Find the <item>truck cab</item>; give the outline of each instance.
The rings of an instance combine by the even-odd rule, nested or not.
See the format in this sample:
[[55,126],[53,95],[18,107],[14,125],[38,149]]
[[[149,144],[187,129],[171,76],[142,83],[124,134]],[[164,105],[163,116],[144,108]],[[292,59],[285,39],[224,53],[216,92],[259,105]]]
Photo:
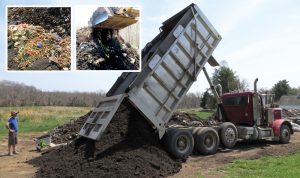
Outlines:
[[252,126],[254,125],[253,102],[253,97],[254,93],[252,92],[245,92],[241,93],[227,93],[223,94],[222,99],[222,105],[224,110],[226,114],[226,121],[231,122],[236,125]]
[[[273,101],[274,95],[270,94],[260,94],[256,92],[251,92],[247,92],[227,93],[223,94],[221,98],[224,118],[225,121],[233,123],[236,127],[238,132],[238,138],[243,139],[249,139],[254,140],[261,139],[282,140],[284,136],[290,136],[293,132],[291,124],[287,121],[282,118],[282,109],[280,108],[274,107]],[[286,129],[283,131],[281,130]]]

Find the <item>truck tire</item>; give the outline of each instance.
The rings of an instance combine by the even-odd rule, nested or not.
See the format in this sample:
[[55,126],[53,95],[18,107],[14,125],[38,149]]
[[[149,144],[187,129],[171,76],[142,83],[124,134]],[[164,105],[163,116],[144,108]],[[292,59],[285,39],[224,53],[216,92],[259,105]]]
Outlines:
[[289,143],[291,135],[291,132],[289,127],[285,124],[281,126],[280,133],[280,143],[285,144]]
[[176,158],[182,159],[186,159],[192,152],[194,148],[194,139],[192,135],[191,130],[187,129],[173,128],[168,130],[168,136],[167,140],[168,148],[169,152]]
[[227,148],[231,148],[235,146],[237,141],[238,135],[237,129],[234,124],[233,124],[229,122],[224,122],[226,123],[222,123],[220,127],[219,134],[220,140],[224,147],[225,146]]
[[199,132],[203,129],[207,127],[197,127],[193,130],[192,135],[193,133],[194,140],[196,140],[198,133]]
[[214,154],[217,152],[219,145],[219,137],[217,132],[215,129],[208,127],[206,127],[204,128],[198,132],[195,140],[195,146],[200,154],[207,155]]

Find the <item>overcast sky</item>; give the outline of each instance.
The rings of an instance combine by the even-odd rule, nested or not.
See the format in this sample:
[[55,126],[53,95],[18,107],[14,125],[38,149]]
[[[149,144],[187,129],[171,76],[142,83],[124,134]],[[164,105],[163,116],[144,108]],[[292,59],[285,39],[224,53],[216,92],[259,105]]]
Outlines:
[[[80,13],[78,5],[111,6],[119,6],[123,5],[140,6],[142,11],[141,24],[141,42],[143,46],[157,35],[162,22],[193,2],[196,3],[223,38],[213,54],[219,61],[226,60],[229,66],[239,75],[241,79],[246,79],[249,83],[249,87],[252,88],[254,79],[259,78],[258,88],[270,88],[279,80],[286,79],[292,87],[300,87],[300,82],[299,78],[300,64],[300,1],[294,0],[202,0],[195,1],[153,0],[100,0],[61,0],[57,1],[45,0],[29,0],[25,2],[14,0],[0,0],[0,47],[1,51],[0,56],[0,80],[8,80],[20,82],[35,86],[40,89],[50,91],[54,90],[67,91],[87,91],[108,90],[120,74],[120,72],[110,72],[106,71],[102,72],[5,72],[6,58],[6,52],[5,45],[6,41],[5,34],[6,5],[60,5],[72,7],[72,23],[72,35],[75,35],[76,19],[84,18],[88,18],[89,14]],[[196,83],[195,82],[190,91],[195,92],[199,91],[203,93],[208,86],[203,74],[201,72]],[[76,54],[74,50],[72,54],[74,62]],[[214,69],[208,67],[210,75]],[[72,45],[75,49],[75,38]]]

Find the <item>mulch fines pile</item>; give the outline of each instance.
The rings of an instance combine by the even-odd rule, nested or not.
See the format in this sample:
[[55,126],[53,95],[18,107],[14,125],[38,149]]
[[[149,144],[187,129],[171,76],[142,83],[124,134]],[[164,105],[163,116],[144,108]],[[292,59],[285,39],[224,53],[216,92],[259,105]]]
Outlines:
[[294,131],[296,132],[300,132],[300,110],[298,109],[287,109],[283,108],[282,111],[282,117],[290,121],[292,125]]
[[46,60],[46,62],[55,64],[60,70],[69,70],[71,61],[70,59],[71,55],[70,22],[70,8],[34,8],[30,7],[26,8],[20,8],[17,7],[13,8],[9,8],[8,13],[9,20],[8,25],[8,49],[14,49],[16,53],[13,60],[17,65],[18,69],[22,70],[27,69],[51,70],[51,67],[47,68],[39,67],[42,66],[40,60]]
[[188,126],[193,127],[206,126],[210,126],[217,125],[218,123],[217,121],[213,119],[213,117],[210,118],[206,120],[204,120],[196,116],[196,115],[184,112],[175,112],[172,116],[172,117],[168,123],[167,126],[168,127],[176,125],[179,126]]
[[300,117],[300,110],[298,109],[282,109],[282,113],[283,117]]
[[138,53],[129,43],[125,43],[121,36],[119,36],[116,30],[106,29],[94,29],[87,27],[85,27],[77,30],[77,69],[84,70],[135,70],[139,69],[139,57]]
[[[29,163],[39,167],[35,177],[165,177],[177,173],[181,168],[181,161],[173,159],[164,149],[160,143],[157,135],[145,119],[133,108],[129,104],[121,105],[121,106],[102,136],[100,141],[96,142],[82,137],[76,139],[69,144],[44,154],[40,157],[30,160]],[[83,116],[82,121],[85,120]]]
[[55,128],[49,132],[49,135],[51,135],[51,142],[55,144],[60,144],[70,142],[77,138],[78,137],[78,133],[79,131],[86,121],[91,112],[89,112],[83,116],[80,117],[75,120],[70,121],[70,122],[63,125]]
[[26,23],[31,24],[37,26],[41,26],[52,33],[57,33],[60,37],[70,36],[71,32],[71,9],[68,7],[11,7],[8,11],[8,16],[9,24],[17,24]]

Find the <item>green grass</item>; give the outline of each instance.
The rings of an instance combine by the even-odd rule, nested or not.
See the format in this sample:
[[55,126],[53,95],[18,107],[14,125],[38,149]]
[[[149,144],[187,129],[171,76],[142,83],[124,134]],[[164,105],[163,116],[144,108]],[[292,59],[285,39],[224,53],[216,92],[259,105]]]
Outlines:
[[0,137],[7,134],[7,130],[5,127],[6,123],[11,111],[20,111],[18,118],[19,122],[19,133],[34,132],[40,132],[47,131],[65,123],[71,120],[83,115],[87,113],[91,108],[85,107],[65,107],[45,106],[41,107],[40,106],[36,107],[0,107]]
[[210,111],[212,112],[206,111],[199,111],[199,109],[195,108],[191,108],[189,109],[179,109],[176,111],[181,112],[186,112],[190,114],[194,114],[195,115],[203,120],[207,120],[209,117],[213,115],[215,111]]
[[286,178],[293,177],[299,177],[300,173],[300,152],[297,152],[297,153],[286,156],[280,156],[270,157],[270,156],[255,160],[237,160],[230,164],[219,169],[219,171],[221,171],[225,173],[229,178],[234,177],[252,178],[265,177],[279,177],[283,178],[288,177]]
[[207,119],[214,114],[212,113],[214,112],[201,111],[199,112],[193,112],[196,116],[201,118],[202,119]]

